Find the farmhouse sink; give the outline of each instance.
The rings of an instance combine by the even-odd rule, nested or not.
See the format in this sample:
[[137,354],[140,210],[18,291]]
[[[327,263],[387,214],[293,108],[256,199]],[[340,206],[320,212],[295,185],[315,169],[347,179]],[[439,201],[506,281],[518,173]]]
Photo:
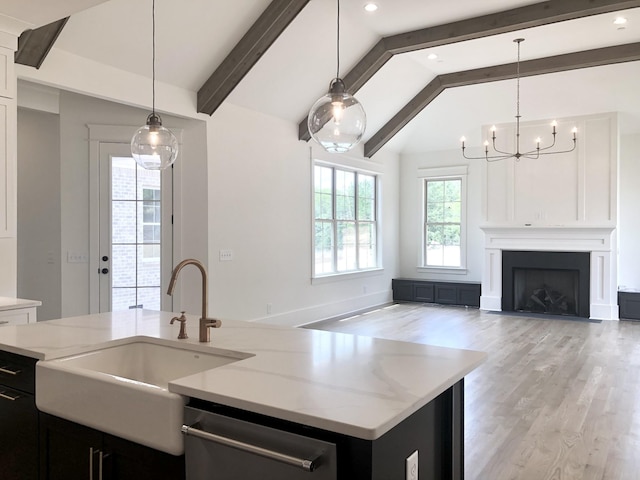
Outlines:
[[169,382],[247,358],[253,355],[238,352],[182,343],[167,345],[149,338],[54,360],[38,362],[36,366],[36,404],[40,410],[174,455],[183,454],[184,446],[181,430],[185,400],[183,396],[167,391]]

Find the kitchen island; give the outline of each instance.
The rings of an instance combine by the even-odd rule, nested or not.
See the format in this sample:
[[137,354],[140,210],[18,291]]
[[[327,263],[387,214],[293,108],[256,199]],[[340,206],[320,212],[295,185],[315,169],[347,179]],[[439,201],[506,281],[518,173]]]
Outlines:
[[126,343],[134,339],[149,338],[202,349],[223,349],[243,353],[245,358],[223,366],[169,381],[168,390],[185,397],[190,404],[236,418],[322,439],[338,445],[337,478],[404,478],[404,459],[417,449],[420,455],[420,480],[431,478],[463,478],[463,378],[485,360],[485,353],[306,329],[281,327],[247,322],[225,321],[222,328],[211,331],[211,344],[200,344],[197,339],[198,318],[188,315],[187,326],[188,339],[177,340],[178,326],[168,324],[174,314],[140,310],[74,317],[21,326],[8,326],[0,329],[0,351],[39,361],[47,361]]

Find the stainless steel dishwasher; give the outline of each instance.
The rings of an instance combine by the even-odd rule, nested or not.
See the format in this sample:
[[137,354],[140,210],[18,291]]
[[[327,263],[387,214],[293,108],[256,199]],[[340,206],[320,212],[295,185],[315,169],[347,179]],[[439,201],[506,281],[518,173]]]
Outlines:
[[316,439],[186,406],[185,411],[185,425],[181,428],[185,438],[186,476],[187,480],[337,480],[336,445]]

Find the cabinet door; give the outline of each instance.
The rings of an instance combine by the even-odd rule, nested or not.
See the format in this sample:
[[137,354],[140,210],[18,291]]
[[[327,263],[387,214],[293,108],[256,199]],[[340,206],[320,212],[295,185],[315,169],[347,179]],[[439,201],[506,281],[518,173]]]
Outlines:
[[392,281],[393,299],[399,301],[414,301],[414,291],[413,293],[414,286],[413,282],[394,279]]
[[46,480],[63,480],[99,478],[99,473],[102,438],[102,434],[92,429],[49,415],[41,414],[40,420],[41,431],[40,436],[41,441],[40,445],[41,467],[42,472],[41,479]]
[[435,287],[435,302],[442,304],[457,304],[457,286],[450,284],[436,284]]
[[106,455],[104,461],[104,478],[115,480],[164,479],[180,480],[185,478],[185,469],[184,456],[175,456],[113,436],[105,434],[103,444]]
[[38,476],[38,415],[33,395],[7,388],[0,384],[0,477],[4,480],[36,480]]
[[184,456],[173,456],[57,417],[40,413],[40,467],[42,480],[83,480],[87,479],[118,480],[164,479],[181,480],[185,478]]
[[434,302],[434,285],[430,283],[419,282],[414,284],[414,301],[428,302]]

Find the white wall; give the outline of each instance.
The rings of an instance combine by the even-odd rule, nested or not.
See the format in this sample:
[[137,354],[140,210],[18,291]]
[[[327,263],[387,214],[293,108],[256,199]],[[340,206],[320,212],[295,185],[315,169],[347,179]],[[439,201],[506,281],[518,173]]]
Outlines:
[[61,268],[60,253],[61,249],[60,198],[60,140],[59,117],[54,114],[25,109],[18,109],[18,175],[17,246],[18,254],[17,291],[18,297],[40,300],[42,304],[38,309],[37,320],[46,320],[61,317]]
[[[397,274],[398,222],[398,159],[396,155],[381,153],[371,160],[363,160],[360,150],[346,160],[382,172],[383,259],[384,271],[371,275],[346,276],[339,280],[311,283],[312,246],[311,179],[312,153],[326,157],[315,145],[297,141],[297,125],[226,103],[213,116],[208,126],[209,158],[209,203],[210,271],[214,283],[210,291],[210,311],[220,318],[255,320],[291,325],[297,325],[386,302],[391,299],[391,278]],[[218,262],[220,248],[234,251],[234,261]],[[344,160],[339,156],[329,156],[336,163]],[[268,303],[272,311],[268,315]]]
[[[469,281],[480,282],[482,278],[484,236],[479,227],[482,220],[482,194],[481,187],[482,165],[479,161],[467,160],[462,157],[460,150],[442,151],[403,155],[401,159],[400,184],[400,209],[401,213],[400,228],[400,276],[409,278],[457,281]],[[445,270],[441,273],[425,272],[418,269],[422,262],[422,258],[423,192],[423,179],[419,178],[418,170],[423,168],[448,167],[468,165],[466,215],[467,222],[466,239],[467,250],[466,261],[466,270],[460,271]]]
[[[60,92],[61,207],[62,307],[62,316],[86,314],[89,310],[89,263],[66,263],[68,251],[89,254],[89,153],[87,124],[122,125],[132,125],[132,132],[146,120],[147,111],[68,92]],[[206,176],[206,145],[204,135],[204,123],[196,120],[186,120],[166,115],[163,119],[166,126],[183,129],[184,144],[180,155],[181,165],[178,177],[178,189],[182,189],[181,210],[188,213],[181,220],[185,234],[178,238],[180,256],[187,255],[207,261],[206,240],[206,189],[202,178]],[[178,302],[184,308],[194,312],[199,311],[199,294],[191,296],[191,292],[200,290],[187,279],[188,288],[182,288],[183,300]]]
[[[165,125],[183,129],[183,145],[175,171],[174,195],[176,199],[174,241],[178,249],[173,262],[192,257],[204,261],[209,271],[209,313],[220,318],[254,320],[290,325],[297,325],[391,301],[391,280],[397,273],[398,229],[398,159],[396,155],[380,153],[372,160],[363,159],[361,150],[344,160],[359,167],[380,172],[382,181],[383,272],[311,284],[312,243],[311,200],[311,145],[297,140],[297,125],[266,116],[247,109],[226,104],[206,122],[163,116]],[[89,263],[66,263],[67,252],[89,253],[89,157],[87,124],[136,125],[145,119],[147,112],[115,103],[62,91],[59,99],[60,125],[60,244],[55,257],[60,264],[61,290],[60,316],[80,315],[89,312]],[[200,273],[187,267],[182,274],[174,308],[200,314]],[[233,249],[235,259],[230,262],[218,262],[220,249]],[[315,153],[326,158],[327,154],[315,147]],[[329,156],[329,160],[338,161],[339,157]]]
[[619,265],[618,269],[619,277],[618,287],[640,290],[640,250],[638,243],[640,236],[640,189],[637,184],[640,177],[640,132],[632,135],[625,135],[620,137],[620,183],[619,187],[620,195],[619,222]]

